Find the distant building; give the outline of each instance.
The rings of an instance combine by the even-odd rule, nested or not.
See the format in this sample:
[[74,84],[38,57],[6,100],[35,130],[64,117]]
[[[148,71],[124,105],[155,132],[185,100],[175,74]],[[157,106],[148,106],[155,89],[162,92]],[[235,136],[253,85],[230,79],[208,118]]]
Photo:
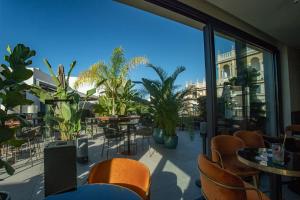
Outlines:
[[199,114],[198,98],[204,96],[206,96],[206,81],[204,80],[202,81],[198,81],[194,83],[192,82],[191,81],[186,83],[185,88],[190,90],[191,92],[184,98],[188,99],[188,100],[184,109],[184,110],[183,114],[193,116],[198,116]]
[[[35,85],[40,87],[50,92],[52,91],[56,91],[56,87],[50,75],[44,72],[38,68],[27,68],[33,71],[33,76],[24,82],[29,85]],[[26,98],[32,100],[34,103],[31,105],[22,106],[18,108],[14,108],[15,112],[26,114],[30,114],[33,118],[37,117],[38,113],[45,113],[46,111],[46,105],[39,101],[39,98],[35,96],[29,92],[26,92]],[[70,77],[70,87],[78,92],[78,94],[82,97],[86,96],[85,95],[87,90],[92,89],[93,87],[89,85],[85,85],[81,86],[77,89],[74,88],[74,84],[77,79],[77,77]],[[97,98],[97,94],[96,93],[93,97],[93,98]],[[86,103],[86,107],[90,106]]]
[[[248,116],[250,112],[250,102],[249,91],[250,90],[246,89],[246,101],[243,103],[247,104],[243,106],[242,95],[242,86],[228,86],[224,87],[224,84],[229,83],[231,79],[238,76],[237,61],[236,51],[233,47],[232,50],[224,53],[218,53],[216,57],[217,77],[216,76],[217,82],[216,84],[217,88],[217,97],[223,97],[227,103],[230,101],[231,104],[227,104],[224,112],[225,118],[238,120],[242,120],[243,116],[243,109],[247,109]],[[256,69],[259,74],[255,79],[256,79],[252,84],[256,85],[255,97],[255,101],[260,102],[265,102],[264,72],[263,59],[263,53],[256,50],[250,48],[246,48],[246,50],[241,56],[239,61],[248,68],[252,68]],[[192,82],[187,82],[185,86],[186,88],[190,88],[192,92],[186,98],[190,99],[186,108],[186,112],[197,116],[198,104],[197,99],[202,96],[206,96],[206,84],[205,80],[200,82],[198,81],[194,83]]]
[[[78,79],[78,77],[70,77],[69,82],[69,86],[73,89],[83,94],[86,94],[86,92],[94,87],[94,85],[86,83],[87,84],[83,84],[81,85],[77,88],[75,88],[75,83]],[[94,96],[99,96],[104,89],[103,88],[101,89],[102,88],[98,89],[97,90]]]
[[[245,117],[250,118],[250,104],[254,102],[258,102],[265,103],[265,89],[264,78],[263,53],[254,49],[247,47],[244,52],[242,52],[237,59],[236,51],[233,47],[231,51],[223,53],[218,53],[217,58],[217,97],[223,97],[225,102],[222,102],[225,104],[224,117],[228,119],[241,120]],[[255,86],[255,91],[251,91],[250,88],[246,87],[243,95],[242,87],[238,85],[232,86],[224,86],[224,83],[229,82],[235,77],[239,77],[239,73],[245,73],[243,72],[238,72],[237,62],[240,62],[241,66],[243,66],[249,70],[255,69],[259,75],[255,77],[251,84]],[[250,102],[250,92],[251,92],[252,98]]]
[[[236,53],[235,49],[232,49],[231,51],[223,53],[218,53],[217,56],[217,88],[218,86],[217,96],[222,96],[224,82],[228,82],[231,78],[236,77],[238,76],[237,65],[237,60]],[[245,65],[249,68],[250,67],[256,69],[259,73],[260,74],[257,78],[256,84],[257,84],[261,87],[257,93],[262,93],[264,97],[264,74],[263,57],[263,53],[250,48],[246,48],[246,52],[238,59],[243,60],[243,65]]]

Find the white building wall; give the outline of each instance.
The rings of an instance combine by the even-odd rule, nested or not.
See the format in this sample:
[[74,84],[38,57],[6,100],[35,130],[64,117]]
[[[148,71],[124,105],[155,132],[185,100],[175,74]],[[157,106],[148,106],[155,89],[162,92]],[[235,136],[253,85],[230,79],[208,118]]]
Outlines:
[[[95,87],[94,86],[93,84],[83,84],[81,85],[77,88],[75,88],[75,82],[77,81],[78,77],[70,77],[69,82],[69,86],[73,89],[84,94],[86,94],[87,91]],[[103,90],[104,89],[99,89],[101,90],[97,90],[96,94],[93,95],[98,96],[100,95],[100,94]]]

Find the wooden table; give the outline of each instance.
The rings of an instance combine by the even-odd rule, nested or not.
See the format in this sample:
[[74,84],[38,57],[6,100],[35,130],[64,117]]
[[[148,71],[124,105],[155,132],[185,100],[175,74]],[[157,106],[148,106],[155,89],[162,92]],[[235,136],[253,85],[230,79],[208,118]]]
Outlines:
[[77,190],[60,194],[55,195],[51,195],[45,198],[45,200],[142,200],[142,199],[138,194],[133,191],[121,186],[109,184],[87,184],[89,185],[84,185],[77,188]]
[[278,200],[282,199],[281,176],[300,177],[300,153],[285,151],[284,156],[284,162],[280,164],[272,162],[272,150],[265,148],[244,148],[237,151],[237,156],[238,160],[246,165],[251,167],[271,174],[271,200]]

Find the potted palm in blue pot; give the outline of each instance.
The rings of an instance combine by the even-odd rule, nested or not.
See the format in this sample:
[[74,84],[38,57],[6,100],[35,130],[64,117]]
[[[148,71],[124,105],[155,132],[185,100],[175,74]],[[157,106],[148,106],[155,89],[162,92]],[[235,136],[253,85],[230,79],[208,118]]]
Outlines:
[[179,74],[186,70],[184,66],[177,67],[175,71],[169,77],[167,74],[162,68],[149,64],[148,67],[152,68],[156,72],[159,77],[159,80],[152,80],[143,78],[141,83],[150,95],[150,101],[146,101],[148,104],[150,112],[153,114],[156,127],[154,129],[153,136],[154,140],[158,143],[164,143],[167,148],[176,148],[178,142],[178,138],[176,134],[176,128],[179,118],[179,111],[184,101],[184,98],[188,91],[186,90],[176,90],[177,86],[176,87],[175,82]]

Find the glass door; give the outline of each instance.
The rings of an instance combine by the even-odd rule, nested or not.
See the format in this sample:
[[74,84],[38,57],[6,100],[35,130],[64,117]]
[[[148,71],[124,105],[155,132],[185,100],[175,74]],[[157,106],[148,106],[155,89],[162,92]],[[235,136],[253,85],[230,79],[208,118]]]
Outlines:
[[216,113],[217,134],[229,134],[239,130],[260,130],[266,134],[275,135],[276,133],[275,90],[273,54],[269,52],[251,45],[245,42],[223,35],[219,33],[214,33],[215,49],[216,84],[216,94],[217,98]]

